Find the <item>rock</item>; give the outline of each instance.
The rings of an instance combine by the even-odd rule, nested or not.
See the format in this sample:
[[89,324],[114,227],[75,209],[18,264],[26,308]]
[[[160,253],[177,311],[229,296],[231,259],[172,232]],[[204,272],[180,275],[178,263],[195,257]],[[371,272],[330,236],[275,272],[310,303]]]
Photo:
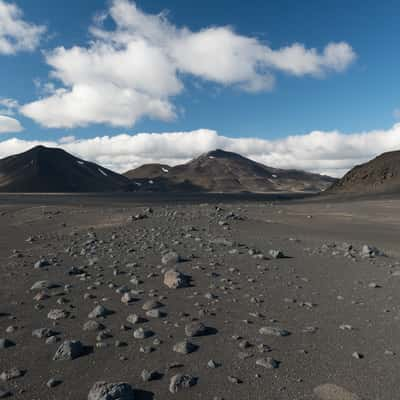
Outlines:
[[153,332],[151,330],[147,330],[141,327],[134,331],[133,335],[135,339],[144,339],[152,336],[153,334]]
[[50,264],[46,259],[42,259],[38,261],[34,264],[34,268],[37,269],[43,268],[51,265]]
[[361,398],[355,394],[352,393],[341,387],[334,384],[328,384],[324,384],[319,386],[314,389],[314,393],[316,397],[320,400],[361,400]]
[[52,388],[53,388],[61,384],[62,382],[63,381],[54,378],[50,378],[47,382],[46,385],[47,387]]
[[278,327],[267,326],[259,328],[259,332],[260,334],[265,335],[276,336],[285,337],[290,335],[290,332],[285,329]]
[[147,311],[159,308],[163,306],[163,304],[156,300],[149,300],[145,302],[142,307],[143,310]]
[[48,318],[52,320],[56,320],[68,318],[69,314],[69,312],[65,310],[61,309],[53,309],[51,310],[50,310],[47,316]]
[[256,360],[256,365],[269,369],[275,369],[279,368],[279,366],[280,362],[279,362],[274,359],[270,357],[266,357],[268,358],[263,358]]
[[32,336],[40,339],[45,338],[47,338],[52,336],[56,333],[51,330],[52,329],[44,328],[40,328],[32,331]]
[[104,325],[94,320],[88,320],[83,326],[83,330],[86,331],[100,331],[104,329],[105,328]]
[[193,386],[197,383],[197,379],[190,375],[186,374],[177,374],[173,376],[172,376],[170,380],[169,391],[174,394],[184,389],[187,389]]
[[53,360],[58,361],[73,360],[83,355],[84,351],[84,348],[80,341],[79,341],[68,340],[63,342],[57,350],[53,358]]
[[130,384],[124,383],[116,383],[96,382],[92,387],[89,392],[88,396],[88,400],[134,400],[135,398],[134,391]]
[[58,287],[58,285],[53,283],[53,282],[46,280],[41,280],[43,281],[38,281],[34,283],[30,289],[32,291],[37,291],[47,289],[51,289],[57,287]]
[[101,305],[97,305],[88,315],[88,318],[92,319],[101,317],[105,317],[113,313],[109,310],[105,307]]
[[7,398],[12,396],[12,393],[9,391],[5,389],[1,388],[0,389],[0,399],[2,399]]
[[182,261],[182,260],[178,253],[172,251],[163,255],[161,259],[162,264],[167,265],[173,265],[178,263]]
[[54,344],[60,340],[57,336],[53,335],[53,336],[48,337],[45,342],[46,344],[51,345],[49,344]]
[[242,383],[242,380],[237,377],[233,376],[228,376],[227,378],[229,382],[234,384],[238,384]]
[[186,336],[191,337],[205,336],[208,332],[208,329],[203,323],[199,322],[194,322],[187,324],[185,327],[185,332]]
[[189,354],[197,350],[198,346],[186,340],[183,341],[178,343],[173,346],[173,351],[182,354]]
[[11,380],[16,379],[23,376],[24,374],[24,372],[23,371],[15,367],[8,370],[4,371],[0,374],[0,379],[4,381],[8,381]]
[[176,289],[186,287],[189,285],[189,277],[176,270],[168,270],[164,275],[164,283],[168,288],[172,289]]
[[156,309],[152,309],[146,312],[146,316],[150,318],[160,318],[164,316],[166,314],[161,311],[162,310]]
[[138,315],[134,314],[130,314],[126,319],[127,322],[134,325],[134,324],[138,324],[136,323],[140,322],[140,317]]
[[15,343],[12,341],[6,338],[0,338],[0,349],[4,349],[15,346]]
[[135,299],[133,295],[130,292],[125,292],[121,298],[121,302],[124,304],[129,304],[136,300]]
[[149,371],[145,369],[141,372],[141,377],[144,382],[148,382],[157,379],[157,377],[160,375],[155,371]]
[[269,255],[274,259],[278,259],[285,258],[285,257],[284,253],[280,250],[276,250],[272,249],[269,251]]
[[375,247],[370,246],[365,244],[366,245],[363,245],[361,250],[360,252],[360,256],[364,258],[371,258],[384,255],[385,254]]

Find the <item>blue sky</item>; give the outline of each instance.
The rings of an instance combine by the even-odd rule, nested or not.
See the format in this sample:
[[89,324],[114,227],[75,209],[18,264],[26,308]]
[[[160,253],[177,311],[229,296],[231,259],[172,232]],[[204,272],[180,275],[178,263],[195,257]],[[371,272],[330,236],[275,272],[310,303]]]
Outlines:
[[[165,104],[149,111],[147,106],[134,117],[121,116],[124,122],[116,124],[114,120],[95,116],[82,122],[74,109],[74,117],[67,116],[68,122],[57,123],[65,117],[60,111],[65,105],[65,99],[51,106],[47,103],[27,109],[15,107],[9,117],[18,120],[23,127],[21,132],[2,132],[1,139],[5,141],[14,138],[26,141],[40,140],[55,141],[67,136],[83,139],[126,132],[132,135],[139,132],[182,132],[203,129],[215,130],[220,135],[235,138],[260,138],[268,141],[283,140],[289,135],[305,135],[314,130],[326,132],[337,131],[344,135],[377,130],[389,130],[396,122],[396,109],[400,108],[400,99],[395,89],[398,84],[400,58],[397,48],[400,8],[397,1],[304,1],[269,1],[255,0],[248,2],[236,0],[203,1],[196,4],[183,0],[164,1],[149,0],[127,1],[77,0],[61,1],[41,0],[39,7],[37,0],[0,0],[3,6],[13,4],[20,10],[19,18],[32,26],[44,27],[37,44],[29,49],[19,48],[12,54],[0,54],[0,99],[13,99],[23,106],[54,95],[56,89],[63,88],[68,91],[74,86],[82,83],[81,74],[67,70],[65,58],[58,56],[51,66],[44,54],[53,54],[61,46],[69,52],[73,46],[79,47],[83,52],[91,48],[90,41],[115,41],[116,27],[120,22],[113,13],[113,5],[119,1],[126,7],[133,6],[143,17],[137,25],[165,10],[169,31],[180,31],[171,41],[177,41],[179,35],[194,35],[208,29],[228,27],[232,40],[253,39],[264,49],[276,51],[300,43],[307,53],[313,51],[321,57],[329,44],[346,43],[353,55],[336,68],[321,58],[319,71],[310,73],[304,70],[294,73],[290,70],[291,58],[285,61],[285,65],[264,66],[257,76],[246,76],[244,85],[252,84],[259,78],[272,73],[275,85],[251,91],[243,89],[241,71],[235,71],[232,79],[227,82],[210,57],[202,71],[198,71],[197,65],[203,63],[204,59],[179,61],[170,76],[178,81],[175,86],[154,95],[152,90],[150,101],[162,99]],[[95,16],[103,12],[109,14],[98,27],[108,35],[108,39],[100,39],[89,32]],[[71,84],[49,75],[58,71],[69,76],[74,73]],[[144,28],[135,26],[135,30],[129,32],[133,41],[138,33],[145,38]],[[150,43],[162,47],[161,40],[145,36]],[[191,59],[190,44],[180,48],[179,58],[187,50]],[[247,57],[248,49],[241,47],[241,57]],[[86,102],[83,94],[71,99]],[[109,99],[110,105],[118,96],[116,91]],[[49,92],[43,89],[48,82],[53,85]],[[116,50],[128,42],[114,43]],[[131,57],[142,57],[139,53],[131,52]],[[140,93],[145,92],[147,97],[148,88],[140,88]],[[101,114],[107,104],[95,111]],[[50,123],[47,114],[55,113]],[[69,58],[78,64],[82,59]],[[107,54],[102,53],[103,61],[107,59]],[[188,28],[188,33],[182,33],[184,27]],[[237,67],[229,65],[227,71]]]

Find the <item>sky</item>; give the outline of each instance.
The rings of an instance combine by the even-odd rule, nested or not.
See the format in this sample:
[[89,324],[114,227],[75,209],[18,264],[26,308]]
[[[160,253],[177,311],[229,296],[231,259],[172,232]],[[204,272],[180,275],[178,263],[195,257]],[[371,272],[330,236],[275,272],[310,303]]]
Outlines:
[[36,0],[0,0],[0,158],[20,152],[40,143],[63,148],[77,155],[121,172],[148,162],[160,162],[175,165],[217,147],[237,152],[273,167],[302,169],[341,177],[350,168],[385,151],[400,149],[400,99],[395,89],[399,82],[400,54],[398,50],[400,4],[396,1],[330,1],[254,0],[247,2],[236,0],[190,2],[183,0],[102,0],[70,1]]

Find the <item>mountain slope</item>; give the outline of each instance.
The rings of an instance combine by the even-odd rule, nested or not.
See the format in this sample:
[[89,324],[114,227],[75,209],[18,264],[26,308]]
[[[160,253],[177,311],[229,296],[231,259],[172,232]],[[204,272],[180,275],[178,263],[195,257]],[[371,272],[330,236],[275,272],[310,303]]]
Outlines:
[[98,192],[124,190],[130,183],[129,179],[91,162],[87,162],[73,156],[62,149],[52,148],[47,148],[43,146],[37,146],[23,153],[11,156],[0,160],[0,192]]
[[350,170],[346,175],[332,186],[327,193],[355,193],[359,194],[378,193],[389,193],[400,192],[400,150],[384,153],[362,165],[359,165]]
[[238,154],[221,150],[216,150],[204,154],[186,164],[170,167],[152,164],[151,168],[144,166],[124,174],[134,180],[138,178],[144,178],[143,174],[146,170],[149,174],[148,178],[153,180],[155,184],[161,179],[168,182],[172,185],[182,184],[186,183],[199,190],[214,192],[238,192],[247,191],[251,192],[304,191],[315,191],[324,190],[334,182],[333,178],[295,170],[287,170],[271,168],[253,161]]
[[171,168],[170,166],[163,164],[151,163],[153,164],[145,164],[135,169],[129,171],[124,174],[127,178],[132,179],[150,179],[162,176],[163,174],[167,174]]

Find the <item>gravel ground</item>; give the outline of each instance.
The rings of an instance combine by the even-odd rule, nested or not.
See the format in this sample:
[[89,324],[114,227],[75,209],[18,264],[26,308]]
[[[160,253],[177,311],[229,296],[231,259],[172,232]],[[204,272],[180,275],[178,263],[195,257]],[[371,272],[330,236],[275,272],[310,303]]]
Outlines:
[[272,196],[202,196],[198,198],[162,198],[148,195],[139,197],[51,196],[0,196],[0,398],[43,400],[52,399],[126,400],[180,399],[391,400],[397,397],[400,345],[400,290],[399,235],[400,199],[343,201],[332,198],[274,201]]

